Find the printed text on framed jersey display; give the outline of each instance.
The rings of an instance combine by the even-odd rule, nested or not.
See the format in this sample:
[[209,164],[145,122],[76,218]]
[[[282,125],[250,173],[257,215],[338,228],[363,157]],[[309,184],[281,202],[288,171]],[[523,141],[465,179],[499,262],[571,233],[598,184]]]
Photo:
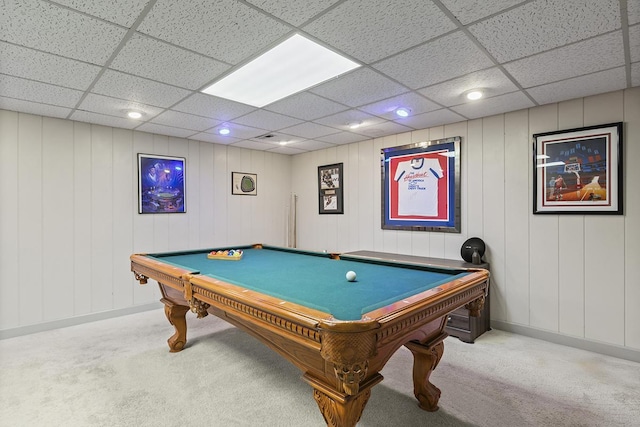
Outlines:
[[397,147],[384,148],[381,151],[382,196],[382,228],[418,231],[429,231],[461,233],[460,206],[460,137],[452,137],[447,139],[419,142]]

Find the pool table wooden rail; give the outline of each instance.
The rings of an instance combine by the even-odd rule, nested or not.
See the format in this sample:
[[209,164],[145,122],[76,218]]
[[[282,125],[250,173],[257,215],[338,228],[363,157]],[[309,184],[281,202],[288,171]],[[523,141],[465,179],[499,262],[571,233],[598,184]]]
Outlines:
[[421,408],[431,412],[437,410],[440,390],[429,381],[429,377],[438,364],[443,354],[447,314],[464,305],[476,312],[481,308],[488,290],[488,273],[484,270],[477,270],[464,277],[365,314],[359,321],[343,321],[334,319],[330,314],[292,303],[200,274],[196,271],[171,266],[142,255],[131,255],[131,269],[142,285],[150,278],[157,281],[160,286],[166,316],[176,331],[168,341],[171,352],[181,351],[186,344],[187,331],[185,315],[189,310],[201,318],[210,313],[246,331],[286,358],[303,372],[303,377],[313,388],[313,394],[327,425],[339,427],[356,425],[370,396],[371,388],[383,379],[380,372],[392,355],[404,344],[414,355],[414,392]]

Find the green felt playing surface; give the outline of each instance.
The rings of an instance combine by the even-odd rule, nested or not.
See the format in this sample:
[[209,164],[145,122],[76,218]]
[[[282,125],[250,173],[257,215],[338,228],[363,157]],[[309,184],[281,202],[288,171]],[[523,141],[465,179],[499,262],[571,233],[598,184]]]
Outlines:
[[[243,259],[236,262],[225,262],[206,258],[209,251],[196,251],[188,253],[162,254],[154,255],[160,260],[211,277],[284,300],[329,313],[340,320],[358,320],[365,313],[438,286],[468,274],[464,271],[442,269],[381,262],[365,262],[353,259],[334,260],[327,254],[308,252],[245,248],[241,248],[244,252]],[[358,275],[356,281],[350,283],[345,276],[350,269]]]

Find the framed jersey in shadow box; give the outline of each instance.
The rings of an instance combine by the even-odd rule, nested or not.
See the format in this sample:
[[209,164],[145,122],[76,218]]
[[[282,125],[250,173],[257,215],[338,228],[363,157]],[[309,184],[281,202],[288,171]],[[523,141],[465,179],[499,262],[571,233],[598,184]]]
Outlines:
[[427,231],[461,233],[460,204],[460,137],[452,137],[447,139],[418,142],[402,146],[381,149],[382,201],[382,228],[418,231]]
[[319,214],[344,214],[343,199],[343,163],[327,165],[318,167],[319,206]]

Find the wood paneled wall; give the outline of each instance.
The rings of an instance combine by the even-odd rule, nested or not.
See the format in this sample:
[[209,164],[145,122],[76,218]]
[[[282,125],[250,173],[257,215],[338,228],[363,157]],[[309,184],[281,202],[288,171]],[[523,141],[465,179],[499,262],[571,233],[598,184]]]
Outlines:
[[[51,118],[0,110],[0,331],[92,314],[133,307],[158,301],[159,293],[155,284],[137,285],[129,268],[129,256],[135,252],[154,252],[262,242],[286,246],[290,194],[291,158],[287,156]],[[142,215],[137,213],[137,152],[186,157],[187,213]],[[257,173],[258,179],[258,196],[232,196],[230,183],[232,171]]]
[[[369,250],[458,259],[461,244],[470,236],[482,237],[489,247],[485,257],[492,266],[491,320],[571,338],[633,350],[640,350],[640,227],[640,167],[640,88],[636,88],[346,145],[291,157],[0,110],[0,330],[146,304],[158,300],[156,286],[137,286],[129,271],[128,256],[134,252],[150,252],[258,242],[287,245],[290,194],[297,194],[297,247],[332,251]],[[533,133],[606,123],[624,121],[625,216],[533,215],[531,146]],[[381,230],[381,201],[380,149],[439,137],[462,136],[462,169],[461,186],[462,234]],[[187,158],[187,215],[137,215],[137,152],[183,156]],[[344,162],[344,215],[318,215],[317,165]],[[230,177],[232,171],[258,173],[258,197],[230,195]]]
[[[293,191],[298,197],[298,247],[339,251],[364,249],[443,258],[460,259],[460,247],[468,237],[482,237],[489,246],[485,258],[492,264],[491,320],[568,337],[635,350],[640,350],[640,312],[636,308],[640,292],[640,174],[640,87],[601,95],[361,142],[294,156],[293,161]],[[590,215],[532,215],[532,134],[569,128],[624,121],[625,212],[624,216]],[[381,197],[380,149],[436,138],[462,136],[461,156],[462,168],[461,186],[462,234],[381,230]],[[344,162],[344,215],[318,215],[316,166]]]

